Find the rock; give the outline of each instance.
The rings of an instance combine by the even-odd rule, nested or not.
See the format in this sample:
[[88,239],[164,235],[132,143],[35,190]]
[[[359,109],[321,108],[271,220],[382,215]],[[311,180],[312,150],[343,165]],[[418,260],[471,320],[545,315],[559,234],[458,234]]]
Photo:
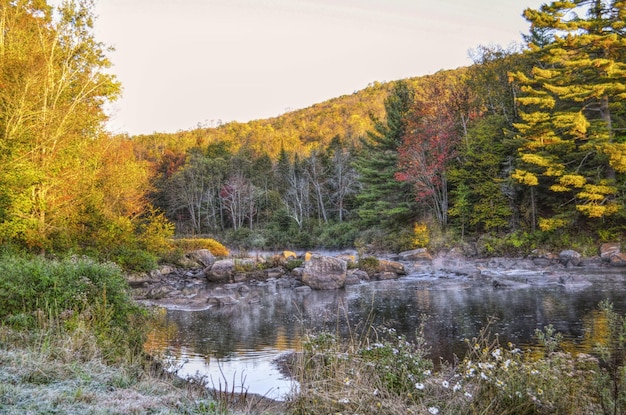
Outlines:
[[377,268],[377,272],[380,273],[390,272],[399,275],[406,275],[406,271],[404,265],[398,262],[386,260],[380,260]]
[[343,288],[345,285],[347,270],[347,265],[345,261],[340,259],[318,255],[313,255],[310,260],[305,263],[302,278],[302,282],[313,289],[322,290],[329,290]]
[[621,253],[621,245],[618,241],[614,243],[605,243],[600,246],[600,256],[602,260],[606,262],[610,262],[611,258],[615,255]]
[[349,273],[346,275],[345,282],[345,286],[353,285],[357,285],[361,283],[361,278],[360,280],[359,276],[354,273]]
[[172,287],[165,285],[158,285],[147,292],[145,296],[148,299],[156,300],[165,298],[169,296],[175,289]]
[[562,264],[567,266],[570,264],[573,266],[578,266],[581,262],[581,258],[582,258],[581,254],[573,250],[564,250],[559,253],[559,259]]
[[384,271],[386,272],[378,272],[373,275],[375,276],[373,276],[375,280],[387,280],[396,279],[398,278],[398,274],[394,272]]
[[235,264],[234,260],[230,259],[217,260],[210,268],[205,269],[205,275],[208,281],[213,282],[230,282],[235,272]]
[[336,258],[344,260],[348,265],[353,266],[357,264],[357,259],[355,255],[347,254],[339,254],[341,255],[337,255]]
[[214,255],[207,249],[201,249],[189,252],[184,256],[188,259],[198,264],[202,268],[206,268],[210,267],[215,263],[216,259]]
[[432,260],[432,256],[428,252],[427,248],[421,248],[413,250],[402,252],[398,254],[399,260],[406,261],[428,261]]
[[283,268],[277,267],[276,268],[272,268],[264,270],[265,279],[274,278],[280,278],[285,275],[285,272]]
[[612,266],[621,267],[625,267],[626,265],[626,254],[624,253],[618,253],[610,257],[610,265]]
[[351,269],[353,270],[349,270],[347,275],[350,276],[358,277],[359,279],[360,280],[369,281],[370,278],[368,273],[365,271],[358,269]]

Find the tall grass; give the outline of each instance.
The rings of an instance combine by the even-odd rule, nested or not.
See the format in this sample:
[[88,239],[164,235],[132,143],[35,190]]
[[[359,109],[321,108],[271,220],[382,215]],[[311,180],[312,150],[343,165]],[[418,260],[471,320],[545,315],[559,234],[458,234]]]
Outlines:
[[4,324],[17,329],[38,329],[64,331],[69,333],[78,332],[87,332],[95,336],[101,349],[112,359],[140,352],[143,344],[147,313],[132,300],[127,283],[120,268],[113,263],[98,263],[86,257],[76,257],[58,260],[48,259],[38,256],[7,254],[0,255],[0,319]]
[[606,335],[599,340],[594,355],[566,353],[560,349],[561,336],[550,326],[535,332],[542,353],[538,355],[537,350],[521,350],[512,344],[501,345],[497,335],[492,335],[489,322],[476,338],[466,340],[467,352],[462,361],[442,364],[440,370],[434,371],[427,357],[428,348],[424,341],[423,332],[417,332],[417,342],[411,343],[391,329],[376,330],[371,328],[358,335],[350,335],[347,340],[328,332],[307,335],[294,364],[294,370],[301,389],[290,400],[290,409],[293,414],[310,415],[336,413],[382,414],[466,414],[487,415],[598,414],[611,415],[626,414],[626,318],[614,312],[611,305],[605,302],[599,306],[607,322]]

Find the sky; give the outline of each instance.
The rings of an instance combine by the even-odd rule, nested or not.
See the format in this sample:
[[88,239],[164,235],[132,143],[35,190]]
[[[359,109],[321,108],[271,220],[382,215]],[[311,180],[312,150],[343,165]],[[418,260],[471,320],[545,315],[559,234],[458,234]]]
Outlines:
[[96,39],[116,49],[109,56],[114,65],[111,70],[123,85],[123,96],[108,109],[111,118],[107,127],[112,133],[143,134],[189,130],[199,126],[208,127],[232,121],[242,122],[273,117],[362,89],[372,82],[382,82],[430,74],[441,70],[470,65],[469,51],[481,45],[499,45],[504,47],[521,42],[521,35],[528,32],[529,25],[521,15],[525,7],[537,8],[546,1],[538,0],[102,0],[97,0],[95,30]]

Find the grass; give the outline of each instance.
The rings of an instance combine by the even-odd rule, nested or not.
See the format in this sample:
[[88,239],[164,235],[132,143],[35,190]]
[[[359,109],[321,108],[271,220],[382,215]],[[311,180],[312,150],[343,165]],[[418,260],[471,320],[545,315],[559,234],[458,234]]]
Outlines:
[[428,350],[421,332],[417,333],[417,342],[411,343],[391,329],[368,328],[359,333],[351,333],[346,341],[329,332],[306,335],[301,351],[295,360],[293,372],[300,383],[300,393],[293,398],[289,405],[290,413],[301,415],[344,414],[454,414],[485,415],[598,414],[611,415],[626,414],[626,370],[624,357],[626,349],[626,318],[615,313],[609,303],[601,303],[600,312],[604,314],[607,325],[604,336],[598,339],[595,355],[566,353],[560,349],[560,335],[550,326],[536,332],[537,341],[542,345],[539,350],[521,350],[512,344],[500,345],[497,335],[491,335],[489,323],[476,338],[466,340],[467,346],[466,356],[461,361],[442,364],[438,371],[433,370],[431,361],[426,358]]
[[306,333],[300,350],[291,365],[291,372],[301,387],[283,406],[231,390],[213,391],[203,376],[184,381],[176,377],[174,368],[165,367],[158,358],[145,355],[142,347],[151,313],[133,303],[120,269],[112,264],[100,264],[86,258],[50,259],[5,254],[0,256],[0,414],[41,414],[64,413],[93,414],[289,414],[297,415],[348,414],[573,414],[626,415],[626,317],[614,312],[611,304],[604,302],[598,308],[605,326],[599,329],[594,355],[568,353],[560,349],[560,337],[550,325],[535,333],[542,349],[522,351],[512,344],[500,345],[497,335],[490,334],[489,325],[475,338],[467,340],[467,351],[464,360],[443,364],[435,371],[421,327],[412,343],[391,328],[371,326],[371,318],[356,328],[350,327],[347,339],[333,332]]

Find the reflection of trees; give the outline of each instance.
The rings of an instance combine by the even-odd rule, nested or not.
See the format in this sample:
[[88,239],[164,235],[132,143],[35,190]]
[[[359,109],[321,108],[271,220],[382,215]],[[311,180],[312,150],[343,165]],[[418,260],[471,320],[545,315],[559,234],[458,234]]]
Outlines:
[[570,292],[563,287],[516,289],[495,289],[491,287],[439,287],[436,281],[427,287],[410,280],[373,282],[335,291],[313,291],[305,295],[273,286],[251,287],[251,291],[242,295],[238,304],[211,308],[204,311],[168,311],[151,332],[146,346],[147,350],[157,349],[165,344],[178,348],[191,346],[197,354],[222,358],[238,351],[260,351],[264,349],[288,350],[297,348],[302,333],[306,331],[328,330],[345,336],[361,332],[371,324],[375,327],[383,325],[393,328],[410,339],[414,337],[423,315],[427,316],[424,333],[434,359],[452,360],[454,355],[461,357],[466,350],[462,339],[474,337],[494,317],[492,332],[497,333],[503,345],[510,341],[521,347],[534,343],[534,331],[551,324],[564,336],[566,349],[589,352],[607,331],[597,307],[600,301],[607,298],[614,303],[618,312],[624,312],[624,290],[608,290],[605,286]]

